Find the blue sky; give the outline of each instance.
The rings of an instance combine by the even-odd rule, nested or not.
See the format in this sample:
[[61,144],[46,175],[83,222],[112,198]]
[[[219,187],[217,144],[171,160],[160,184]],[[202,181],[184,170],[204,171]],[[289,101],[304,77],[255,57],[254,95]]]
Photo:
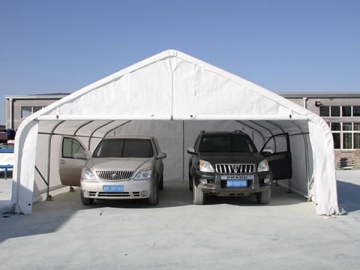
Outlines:
[[50,0],[0,0],[0,124],[5,123],[5,96],[66,92],[73,92],[89,84],[126,67],[167,49],[175,49],[214,65],[275,92],[359,92],[360,85],[360,1],[356,0],[183,0]]

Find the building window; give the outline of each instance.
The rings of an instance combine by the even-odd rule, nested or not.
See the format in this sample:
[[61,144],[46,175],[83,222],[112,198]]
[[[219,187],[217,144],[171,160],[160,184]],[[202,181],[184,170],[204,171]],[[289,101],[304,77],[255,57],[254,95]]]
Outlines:
[[359,117],[360,115],[360,106],[320,106],[319,109],[319,115],[322,117]]
[[342,106],[342,116],[345,117],[351,117],[352,115],[352,106]]
[[328,106],[320,106],[319,113],[320,117],[321,116],[329,117],[330,115],[330,107]]
[[340,114],[340,106],[331,106],[331,117],[338,117],[342,116]]
[[38,111],[42,109],[43,108],[45,107],[41,106],[22,106],[21,109],[21,117],[24,118],[25,118]]
[[353,106],[353,116],[360,116],[360,106]]
[[334,148],[337,149],[343,149],[347,150],[360,149],[360,123],[350,122],[343,122],[345,123],[337,122],[332,122],[328,124],[330,124],[330,128],[332,132],[334,143]]

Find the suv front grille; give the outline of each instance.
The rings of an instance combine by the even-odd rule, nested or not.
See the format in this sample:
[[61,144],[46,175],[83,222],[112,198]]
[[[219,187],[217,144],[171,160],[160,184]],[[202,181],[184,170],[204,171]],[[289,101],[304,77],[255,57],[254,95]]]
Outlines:
[[233,174],[248,173],[254,173],[255,171],[255,164],[217,164],[215,165],[216,169],[216,172],[221,174],[225,174],[229,173]]
[[131,171],[118,171],[112,170],[114,171],[96,171],[96,175],[97,174],[99,178],[106,180],[121,180],[130,178],[133,174],[135,172]]

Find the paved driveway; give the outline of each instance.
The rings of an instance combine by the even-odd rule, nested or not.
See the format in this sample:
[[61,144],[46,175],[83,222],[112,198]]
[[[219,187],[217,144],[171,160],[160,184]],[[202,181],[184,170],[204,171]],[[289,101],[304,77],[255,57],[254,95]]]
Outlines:
[[24,215],[2,214],[0,221],[0,255],[1,269],[203,269],[359,269],[360,261],[360,234],[359,230],[360,214],[359,185],[356,179],[358,174],[354,173],[352,181],[347,174],[342,178],[338,177],[340,204],[349,212],[345,215],[336,217],[316,216],[315,206],[296,194],[288,193],[282,187],[275,187],[272,202],[266,206],[256,205],[254,197],[242,198],[214,198],[205,206],[194,206],[191,202],[191,195],[186,182],[166,182],[159,205],[153,208],[139,201],[97,202],[93,207],[85,207],[81,204],[78,190],[73,193],[66,193],[56,196],[54,201],[34,204],[33,215]]

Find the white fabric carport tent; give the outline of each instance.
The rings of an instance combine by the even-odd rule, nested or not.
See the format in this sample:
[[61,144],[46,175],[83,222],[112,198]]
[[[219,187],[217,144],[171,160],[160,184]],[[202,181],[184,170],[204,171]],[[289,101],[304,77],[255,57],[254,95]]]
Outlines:
[[[179,175],[165,175],[165,180],[173,178],[186,179],[187,147],[192,146],[199,129],[241,129],[252,135],[258,147],[272,134],[286,132],[290,134],[293,160],[293,176],[290,187],[299,194],[308,196],[316,205],[316,214],[339,214],[336,185],[333,141],[331,131],[322,118],[274,93],[232,74],[178,51],[170,50],[158,54],[81,89],[37,112],[24,120],[18,130],[15,142],[14,178],[11,205],[14,212],[28,214],[32,212],[32,205],[44,194],[59,187],[58,163],[53,159],[59,156],[60,140],[64,134],[76,136],[92,149],[100,139],[110,133],[153,133],[158,137],[164,152],[168,152],[165,166],[171,166],[172,171],[181,171]],[[177,137],[182,137],[180,144],[173,149],[168,149]],[[173,161],[170,154],[180,153],[181,159],[175,157]]]

